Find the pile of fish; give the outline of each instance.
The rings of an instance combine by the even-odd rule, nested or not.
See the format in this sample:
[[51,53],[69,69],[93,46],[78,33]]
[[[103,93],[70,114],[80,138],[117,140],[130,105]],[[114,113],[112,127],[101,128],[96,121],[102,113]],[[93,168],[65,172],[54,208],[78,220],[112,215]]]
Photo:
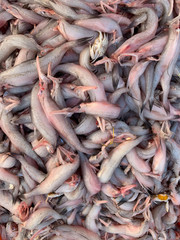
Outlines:
[[180,0],[39,0],[0,0],[0,240],[9,240],[129,240],[138,239],[145,240],[180,240],[180,24]]

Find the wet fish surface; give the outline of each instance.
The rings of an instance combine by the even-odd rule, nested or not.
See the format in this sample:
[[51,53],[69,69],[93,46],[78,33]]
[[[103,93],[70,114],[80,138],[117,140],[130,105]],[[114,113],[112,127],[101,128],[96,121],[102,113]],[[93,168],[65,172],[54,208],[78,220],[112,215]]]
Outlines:
[[132,240],[180,240],[180,4],[178,0],[51,0],[0,0],[0,240],[119,240],[123,239]]

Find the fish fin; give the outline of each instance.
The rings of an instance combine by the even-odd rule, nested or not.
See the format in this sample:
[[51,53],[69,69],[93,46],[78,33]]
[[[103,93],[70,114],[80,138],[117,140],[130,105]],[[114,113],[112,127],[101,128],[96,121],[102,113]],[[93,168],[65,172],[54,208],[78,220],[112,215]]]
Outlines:
[[135,20],[131,22],[125,29],[126,30],[128,30],[135,27],[136,25],[135,24]]
[[149,100],[149,108],[151,112],[154,104],[154,100]]
[[141,109],[140,108],[141,115],[145,107],[146,103],[143,103]]
[[92,37],[87,37],[76,40],[76,45],[78,46],[82,46],[92,41],[94,37],[95,36],[90,36]]
[[78,106],[73,108],[68,107],[70,108],[65,108],[61,110],[60,109],[55,111],[52,111],[51,114],[58,114],[65,115],[69,117],[71,117],[74,113],[78,113],[82,112],[80,108],[80,106]]

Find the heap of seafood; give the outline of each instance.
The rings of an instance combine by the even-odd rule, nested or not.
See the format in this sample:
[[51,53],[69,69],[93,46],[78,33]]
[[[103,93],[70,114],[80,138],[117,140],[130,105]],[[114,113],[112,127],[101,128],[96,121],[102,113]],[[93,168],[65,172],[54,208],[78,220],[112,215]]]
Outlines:
[[176,240],[180,239],[180,24],[180,0],[40,0],[0,0],[0,240],[132,240]]

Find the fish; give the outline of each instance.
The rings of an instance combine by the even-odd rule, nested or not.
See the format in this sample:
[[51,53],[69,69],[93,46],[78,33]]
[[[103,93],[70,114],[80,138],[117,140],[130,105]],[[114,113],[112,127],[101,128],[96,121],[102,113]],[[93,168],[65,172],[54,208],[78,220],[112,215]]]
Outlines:
[[179,89],[180,67],[180,36],[179,32],[180,6],[178,0],[75,0],[22,0],[16,1],[0,0],[0,239],[53,239],[79,240],[142,239],[179,239],[180,173],[180,93]]

